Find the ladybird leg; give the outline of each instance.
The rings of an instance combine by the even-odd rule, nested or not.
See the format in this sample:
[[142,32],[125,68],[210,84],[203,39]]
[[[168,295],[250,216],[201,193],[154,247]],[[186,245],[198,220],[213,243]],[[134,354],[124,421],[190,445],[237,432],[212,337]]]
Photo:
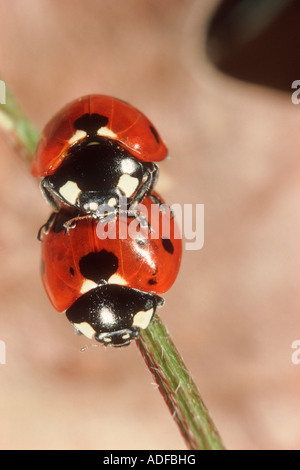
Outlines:
[[58,211],[59,209],[59,205],[55,198],[54,198],[52,193],[50,192],[47,179],[42,179],[40,186],[42,192],[46,200],[54,209]]
[[90,219],[92,218],[91,215],[87,214],[88,215],[77,215],[79,216],[72,217],[65,222],[64,222],[63,226],[66,234],[70,234],[69,233],[70,230],[75,228],[78,220],[86,219]]
[[47,234],[48,233],[51,226],[56,216],[57,216],[57,212],[53,212],[50,216],[46,223],[41,226],[38,232],[37,239],[40,241],[42,241],[42,235],[43,233]]
[[169,205],[165,203],[155,194],[150,194],[149,197],[155,205],[156,204],[160,206],[160,211],[164,214],[168,213],[167,212],[167,210],[170,211],[171,215],[171,218],[174,219],[175,215],[173,210]]
[[162,297],[155,294],[151,294],[153,295],[153,314],[149,323],[155,321],[155,315],[157,308],[159,308],[163,306],[165,302],[165,299]]
[[149,197],[154,204],[158,204],[159,206],[163,204],[163,201],[159,198],[157,194],[150,194]]
[[114,212],[102,214],[94,213],[87,213],[85,214],[79,213],[75,215],[70,217],[63,225],[66,234],[68,234],[70,229],[74,229],[78,220],[91,220],[100,221],[104,220],[107,222],[114,219],[117,213],[115,210]]
[[137,219],[138,223],[140,224],[141,228],[147,228],[150,235],[153,231],[153,230],[147,218],[138,208],[135,204],[131,206],[130,206],[127,212],[126,216],[129,217]]
[[146,168],[144,176],[146,178],[144,182],[138,190],[132,201],[133,205],[138,204],[142,201],[145,196],[153,190],[153,188],[157,182],[158,178],[159,171],[158,166],[154,163],[152,162],[148,163],[148,162],[144,164]]
[[72,229],[74,229],[76,226],[77,218],[74,218],[70,219],[66,222],[63,225],[64,229],[66,234],[69,234],[69,230]]
[[150,194],[157,181],[158,177],[159,170],[156,164],[151,162],[145,164],[146,168],[145,175],[144,175],[146,179],[142,185],[139,189],[136,194],[128,205],[128,216],[137,218],[141,225],[141,227],[148,227],[149,233],[153,231],[151,226],[148,220],[144,214],[138,209],[138,205],[149,192]]
[[165,301],[165,299],[164,298],[157,295],[156,296],[156,308],[162,307],[164,305]]

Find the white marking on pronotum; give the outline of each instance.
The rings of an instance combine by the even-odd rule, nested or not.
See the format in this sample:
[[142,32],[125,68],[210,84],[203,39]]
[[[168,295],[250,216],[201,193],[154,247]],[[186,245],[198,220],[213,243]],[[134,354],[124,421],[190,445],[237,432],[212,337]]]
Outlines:
[[75,182],[71,181],[67,181],[59,190],[60,193],[66,201],[74,205],[75,204],[78,197],[81,192],[80,188],[78,186]]
[[108,333],[102,333],[97,336],[97,340],[100,341],[102,341],[106,343],[110,343],[112,341],[110,337],[109,338]]
[[107,203],[108,206],[115,207],[117,203],[117,202],[116,198],[113,198],[113,197],[109,199]]
[[111,130],[107,127],[100,127],[102,128],[98,129],[97,134],[100,136],[109,137],[115,139],[117,138],[117,135]]
[[97,202],[90,202],[89,205],[89,210],[94,211],[96,211],[97,210],[99,206]]
[[92,289],[96,287],[97,287],[97,285],[94,281],[87,279],[83,281],[80,292],[83,294],[90,291]]
[[83,322],[79,323],[73,323],[75,329],[90,339],[92,339],[96,332],[92,326],[86,322]]
[[121,169],[122,173],[132,174],[135,170],[136,169],[136,165],[134,161],[133,160],[129,158],[125,158],[121,163]]
[[107,325],[112,325],[116,323],[116,320],[112,312],[112,311],[107,308],[103,308],[101,311],[101,318],[102,322],[106,324]]
[[129,175],[130,174],[123,174],[120,178],[117,186],[123,191],[126,197],[130,197],[138,187],[139,183],[138,179]]
[[146,329],[148,326],[150,322],[154,311],[152,307],[150,310],[137,312],[134,317],[133,324],[132,326],[137,327],[142,329]]
[[112,341],[110,337],[103,336],[103,341],[107,343],[111,342]]
[[118,274],[114,274],[109,278],[108,282],[109,284],[126,285],[128,285],[127,284],[126,280],[119,275]]
[[73,136],[69,139],[68,143],[71,144],[72,144],[82,139],[87,136],[87,133],[83,130],[77,130]]

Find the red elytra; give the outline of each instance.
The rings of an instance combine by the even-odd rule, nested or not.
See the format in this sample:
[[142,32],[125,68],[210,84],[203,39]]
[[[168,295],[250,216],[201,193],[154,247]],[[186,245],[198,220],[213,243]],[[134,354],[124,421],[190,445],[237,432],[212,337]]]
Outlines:
[[[101,284],[102,279],[110,284],[123,285],[149,293],[160,294],[165,293],[174,283],[180,267],[182,248],[181,238],[177,224],[168,206],[164,206],[164,211],[159,210],[159,205],[153,203],[151,197],[147,196],[139,207],[151,225],[152,231],[149,235],[148,227],[142,228],[134,217],[126,217],[119,215],[113,220],[109,222],[103,222],[91,217],[84,217],[76,219],[76,225],[66,233],[62,225],[67,213],[59,212],[49,231],[44,233],[42,239],[42,276],[45,289],[52,304],[57,311],[62,312],[69,308],[84,292]],[[117,235],[115,239],[108,237],[102,240],[104,232]]]
[[43,131],[35,153],[32,165],[32,174],[37,177],[45,177],[53,174],[65,158],[70,156],[70,148],[89,137],[88,132],[77,132],[74,123],[83,116],[96,114],[108,119],[103,135],[115,140],[141,162],[159,162],[167,156],[168,151],[155,128],[146,116],[136,108],[121,100],[105,95],[87,95],[68,104],[54,116],[46,126]]

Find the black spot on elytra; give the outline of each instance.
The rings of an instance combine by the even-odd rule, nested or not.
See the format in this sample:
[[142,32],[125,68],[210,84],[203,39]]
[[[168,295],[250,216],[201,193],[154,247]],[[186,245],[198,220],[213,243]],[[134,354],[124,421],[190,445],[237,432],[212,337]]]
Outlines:
[[100,252],[95,253],[91,253],[85,256],[80,260],[79,265],[80,271],[83,276],[87,279],[91,280],[98,284],[103,280],[109,281],[108,280],[117,270],[119,265],[117,257],[112,253],[105,250],[101,250]]
[[89,135],[96,134],[99,128],[104,127],[108,124],[109,119],[105,116],[97,114],[84,114],[84,115],[77,119],[74,123],[74,125],[75,129],[84,131]]
[[156,285],[157,283],[157,281],[153,279],[149,279],[148,282],[149,285]]
[[151,131],[154,136],[156,141],[158,142],[156,143],[160,143],[160,140],[158,134],[156,130],[153,126],[149,126]]
[[171,254],[173,254],[174,250],[174,247],[170,239],[166,238],[163,238],[162,241],[163,246],[166,251]]
[[69,271],[72,276],[76,275],[75,274],[75,272],[72,266],[71,268],[70,266]]

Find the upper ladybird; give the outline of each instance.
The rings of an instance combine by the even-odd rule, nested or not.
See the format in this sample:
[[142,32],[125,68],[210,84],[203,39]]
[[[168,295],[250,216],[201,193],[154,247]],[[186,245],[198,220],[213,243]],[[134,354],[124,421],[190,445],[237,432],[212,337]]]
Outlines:
[[158,168],[156,164],[167,156],[167,149],[156,129],[144,114],[124,101],[106,95],[88,95],[70,103],[55,115],[46,126],[38,143],[32,166],[33,175],[41,178],[41,188],[49,202],[57,209],[61,207],[74,207],[83,212],[96,213],[100,205],[106,204],[116,207],[121,196],[126,197],[129,204],[140,202],[146,194],[150,193],[156,182],[158,174]]

